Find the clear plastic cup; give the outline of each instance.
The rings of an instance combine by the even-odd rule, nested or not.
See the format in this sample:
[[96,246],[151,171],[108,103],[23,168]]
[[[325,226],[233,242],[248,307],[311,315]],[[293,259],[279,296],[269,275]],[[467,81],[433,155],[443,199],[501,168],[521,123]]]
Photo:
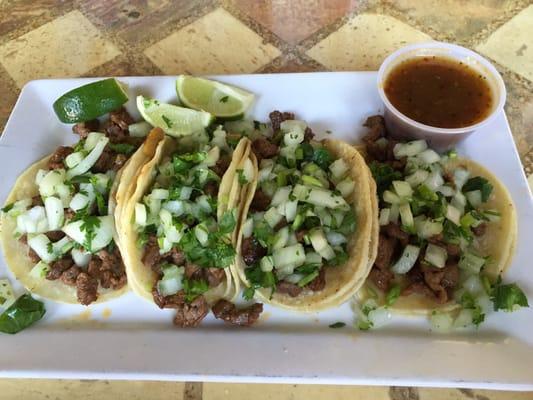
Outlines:
[[[396,51],[386,58],[379,69],[377,81],[379,94],[385,106],[384,118],[390,135],[399,139],[424,139],[434,148],[438,150],[446,150],[452,147],[458,142],[482,127],[488,125],[503,109],[506,99],[506,90],[502,77],[490,62],[478,54],[466,48],[456,45],[432,41],[406,46]],[[384,91],[384,83],[389,73],[400,63],[409,59],[430,56],[439,56],[454,60],[460,61],[485,76],[492,91],[494,101],[489,114],[482,120],[474,125],[458,128],[443,128],[433,127],[416,121],[404,115],[391,104]]]

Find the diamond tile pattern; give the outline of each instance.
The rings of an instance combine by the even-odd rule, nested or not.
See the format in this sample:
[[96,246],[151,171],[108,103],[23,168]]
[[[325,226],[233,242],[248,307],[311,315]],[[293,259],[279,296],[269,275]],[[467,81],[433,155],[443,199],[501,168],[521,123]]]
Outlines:
[[390,16],[371,14],[362,14],[354,17],[343,26],[310,49],[307,54],[332,70],[376,70],[387,55],[398,48],[411,43],[430,40],[429,36]]
[[188,73],[196,74],[249,73],[255,71],[281,54],[279,50],[272,45],[263,43],[261,37],[225,10],[220,8],[204,16],[151,46],[145,50],[145,55],[166,74]]
[[81,75],[119,55],[119,49],[109,41],[103,38],[99,31],[78,11],[73,11],[46,24],[20,37],[10,41],[0,47],[0,62],[20,88],[28,81],[34,79],[52,77],[72,77]]
[[307,37],[313,33],[347,14],[356,8],[360,1],[356,0],[279,0],[267,1],[245,0],[232,0],[231,3],[239,9],[281,38],[290,43],[296,43]]

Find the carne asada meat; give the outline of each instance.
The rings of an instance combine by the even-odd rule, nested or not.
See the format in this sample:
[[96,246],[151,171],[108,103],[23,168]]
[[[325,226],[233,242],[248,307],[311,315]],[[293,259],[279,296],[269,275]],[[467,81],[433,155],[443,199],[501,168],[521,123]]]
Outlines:
[[215,317],[233,325],[244,326],[250,326],[256,322],[263,310],[263,305],[260,303],[255,303],[247,307],[239,309],[232,303],[226,300],[222,299],[213,305],[212,310]]
[[252,141],[252,150],[256,157],[259,163],[263,159],[271,158],[278,154],[279,149],[277,145],[262,137],[260,137]]
[[74,263],[70,255],[55,261],[50,264],[50,268],[46,275],[46,279],[51,280],[56,280],[60,278],[63,272],[72,267]]
[[60,279],[63,283],[69,286],[75,286],[77,277],[82,271],[80,267],[76,266],[72,266],[61,274]]
[[78,123],[73,126],[72,129],[74,133],[79,135],[81,139],[85,139],[91,131],[92,132],[98,131],[100,125],[98,119],[94,119],[94,120]]
[[77,297],[79,302],[83,305],[88,305],[93,302],[97,300],[98,296],[97,290],[98,288],[98,280],[92,277],[85,272],[81,272],[76,279]]
[[67,156],[73,152],[73,148],[68,146],[59,146],[56,150],[52,155],[48,161],[48,167],[50,170],[59,169],[65,169],[64,161]]
[[301,294],[302,290],[304,289],[296,284],[282,280],[276,283],[276,291],[280,293],[288,294],[291,297],[296,297]]
[[320,291],[324,289],[326,284],[325,273],[326,272],[324,267],[320,269],[319,274],[319,275],[306,285],[307,288],[313,291]]
[[202,321],[209,312],[209,308],[207,302],[204,297],[200,295],[194,299],[191,303],[184,302],[179,305],[176,309],[176,314],[174,318],[173,322],[176,326],[185,328],[190,327],[197,327]]
[[386,293],[390,288],[392,282],[394,278],[394,274],[390,270],[386,269],[381,269],[375,265],[371,270],[369,274],[370,279],[374,284],[377,288]]
[[241,246],[242,255],[244,262],[248,265],[252,265],[260,260],[264,256],[267,254],[267,249],[263,248],[253,237],[243,239]]
[[274,134],[280,130],[280,124],[285,121],[288,120],[294,120],[295,118],[295,114],[290,112],[281,112],[277,110],[270,112],[269,116]]
[[269,204],[270,206],[271,198],[264,193],[261,189],[257,189],[255,193],[250,207],[252,211],[264,211],[268,208]]

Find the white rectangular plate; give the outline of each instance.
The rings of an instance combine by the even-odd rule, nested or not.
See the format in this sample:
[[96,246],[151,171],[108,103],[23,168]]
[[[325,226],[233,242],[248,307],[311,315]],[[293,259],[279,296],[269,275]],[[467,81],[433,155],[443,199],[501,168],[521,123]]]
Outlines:
[[[533,315],[532,309],[491,315],[478,331],[439,335],[431,332],[427,321],[396,317],[392,324],[378,331],[362,332],[350,327],[353,317],[349,304],[320,314],[300,315],[266,307],[261,321],[253,328],[241,329],[226,326],[209,317],[199,329],[181,330],[172,326],[172,310],[162,311],[130,293],[110,303],[86,307],[46,302],[47,314],[39,324],[14,336],[2,335],[0,339],[0,377],[34,377],[238,381],[478,387],[509,389],[533,389]],[[375,84],[376,74],[371,72],[222,76],[214,78],[240,86],[258,95],[252,114],[256,119],[267,120],[269,112],[275,109],[295,112],[298,118],[308,121],[315,132],[333,131],[332,135],[355,143],[366,133],[362,125],[367,116],[382,112]],[[0,141],[0,201],[4,201],[17,176],[33,162],[50,153],[59,145],[76,141],[70,126],[59,123],[52,109],[52,102],[67,90],[86,83],[92,79],[35,80],[24,87]],[[532,200],[505,115],[502,114],[489,126],[473,135],[458,147],[460,154],[478,161],[490,169],[508,186],[517,207],[519,225],[518,248],[506,280],[519,282],[533,303],[533,276],[530,271],[533,258],[533,213]],[[135,95],[142,94],[166,101],[176,101],[173,77],[133,77],[119,79],[130,87],[129,111],[138,116],[134,106]],[[341,329],[329,329],[328,324],[344,320],[348,325]],[[3,261],[0,267],[0,277],[11,276]]]

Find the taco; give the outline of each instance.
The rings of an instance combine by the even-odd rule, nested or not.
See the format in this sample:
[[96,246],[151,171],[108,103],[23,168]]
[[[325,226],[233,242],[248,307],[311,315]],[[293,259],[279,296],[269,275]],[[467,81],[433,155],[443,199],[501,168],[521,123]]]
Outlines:
[[[120,252],[117,247],[113,214],[115,199],[111,191],[118,193],[119,180],[124,164],[139,167],[143,161],[142,151],[136,152],[145,138],[130,136],[128,127],[133,121],[124,108],[110,113],[108,121],[102,124],[97,120],[75,125],[73,129],[81,138],[75,146],[61,146],[54,153],[31,166],[19,177],[7,199],[2,213],[0,238],[6,263],[16,277],[30,292],[58,302],[87,304],[109,300],[127,291],[127,278]],[[157,142],[163,138],[156,133],[150,137]]]
[[[134,191],[123,206],[119,200],[117,219],[121,219],[119,235],[131,288],[137,294],[153,302],[159,307],[176,309],[175,324],[181,327],[197,326],[207,314],[210,306],[223,299],[232,301],[239,291],[239,280],[233,276],[231,267],[235,258],[236,231],[242,194],[255,177],[250,156],[250,142],[245,138],[237,142],[226,140],[226,133],[219,128],[213,132],[211,140],[194,136],[177,140],[167,137],[157,146],[154,157],[142,167],[138,175]],[[220,303],[219,308],[228,305]]]
[[461,323],[469,318],[470,323],[479,324],[485,312],[493,307],[489,299],[491,290],[510,263],[513,256],[517,233],[516,211],[508,191],[492,173],[474,161],[460,158],[453,151],[441,155],[429,148],[424,140],[399,143],[389,137],[381,116],[368,118],[366,124],[372,132],[364,139],[367,158],[378,188],[380,214],[379,219],[380,227],[378,253],[368,279],[360,293],[362,300],[370,302],[367,311],[383,305],[400,312],[428,314],[436,310],[462,312]]
[[273,137],[256,136],[252,143],[252,161],[258,169],[258,178],[247,194],[247,200],[243,207],[239,237],[237,262],[234,267],[246,287],[243,296],[248,299],[255,297],[270,304],[297,311],[316,311],[339,305],[349,299],[364,283],[375,255],[377,212],[371,208],[375,191],[369,171],[358,151],[344,142],[328,139],[319,142],[314,140],[312,131],[303,121],[295,120],[293,114],[274,111],[271,115]]

